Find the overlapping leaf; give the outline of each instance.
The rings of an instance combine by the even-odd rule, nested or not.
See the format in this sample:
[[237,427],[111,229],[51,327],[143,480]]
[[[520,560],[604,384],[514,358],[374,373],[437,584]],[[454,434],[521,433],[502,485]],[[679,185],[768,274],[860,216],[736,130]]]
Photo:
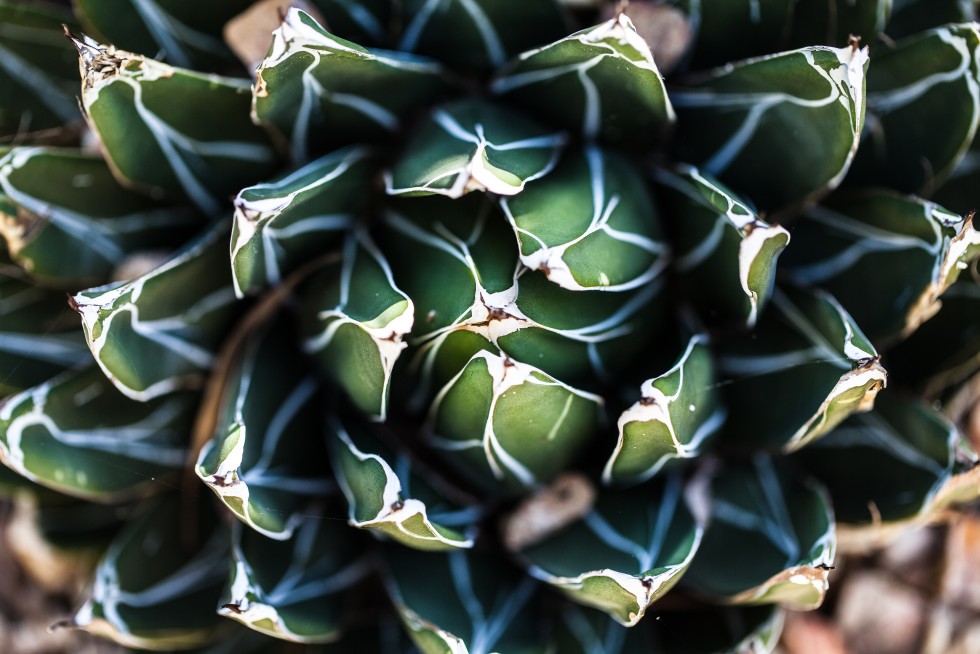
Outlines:
[[120,187],[102,158],[76,150],[21,146],[0,159],[0,192],[6,200],[0,208],[0,236],[5,237],[11,257],[34,278],[46,284],[73,290],[86,286],[107,283],[113,270],[127,254],[140,249],[158,249],[175,246],[190,235],[190,229],[202,222],[190,208],[166,207],[148,197]]
[[858,539],[861,531],[869,533],[914,521],[952,503],[970,502],[980,495],[976,454],[961,442],[962,437],[945,416],[929,406],[886,392],[872,412],[851,417],[825,438],[796,455],[803,466],[822,480],[832,496],[838,521],[850,541]]
[[349,523],[358,528],[375,530],[402,544],[421,550],[445,550],[473,547],[474,524],[481,512],[475,507],[457,506],[447,498],[453,495],[429,470],[420,470],[407,453],[392,451],[364,425],[358,425],[349,420],[331,420],[329,441],[332,465],[339,484],[349,504]]
[[338,522],[309,517],[301,521],[289,540],[280,542],[236,525],[232,538],[232,573],[218,609],[220,615],[231,618],[255,630],[280,639],[303,643],[318,643],[336,640],[341,633],[345,599],[351,588],[371,572],[368,560],[354,533]]
[[398,46],[399,50],[419,53],[439,59],[451,68],[484,71],[498,68],[517,53],[560,37],[565,32],[565,20],[558,2],[554,0],[527,0],[521,3],[499,2],[492,0],[406,0],[400,3],[401,20],[404,26]]
[[530,654],[543,654],[548,650],[537,629],[537,616],[529,605],[537,583],[507,565],[505,561],[483,553],[456,550],[448,553],[421,552],[405,548],[390,548],[385,551],[388,574],[388,587],[393,603],[416,646],[425,654],[489,654],[493,652],[520,652]]
[[621,492],[606,492],[583,518],[553,535],[522,550],[520,555],[531,575],[560,589],[576,602],[603,610],[622,625],[634,626],[643,618],[648,608],[674,586],[691,564],[703,536],[705,515],[696,516],[692,504],[704,505],[705,496],[689,501],[685,498],[683,483],[679,475],[670,475],[665,481]]
[[801,477],[790,468],[763,456],[757,456],[751,465],[725,467],[712,482],[711,522],[694,562],[683,579],[692,588],[732,603],[748,604],[775,603],[797,609],[812,609],[820,605],[828,588],[828,572],[834,561],[836,546],[834,515],[828,495],[822,487]]
[[[837,298],[874,342],[883,343],[908,334],[939,310],[939,298],[971,260],[980,258],[980,231],[973,224],[972,218],[965,219],[930,202],[885,191],[872,190],[859,193],[845,193],[809,210],[793,227],[800,246],[790,249],[784,263],[796,282],[823,287]],[[894,275],[894,266],[900,266],[904,274]]]
[[372,51],[330,34],[305,12],[293,8],[286,13],[283,23],[273,34],[273,45],[257,72],[252,111],[253,119],[277,130],[290,141],[295,159],[305,160],[312,154],[355,143],[374,141],[399,130],[403,120],[445,90],[441,67],[434,61],[404,53]]
[[566,385],[527,364],[482,350],[473,355],[469,362],[436,396],[429,415],[429,444],[441,452],[446,459],[470,474],[473,481],[496,492],[514,492],[548,481],[566,466],[597,430],[602,398]]
[[839,303],[827,294],[777,290],[770,307],[754,332],[730,340],[719,347],[718,368],[721,376],[730,380],[723,388],[723,399],[730,412],[724,430],[724,440],[729,446],[743,451],[758,446],[795,450],[821,437],[852,413],[870,410],[878,391],[886,384],[886,372],[878,362],[877,352]]
[[774,211],[810,198],[838,185],[847,172],[858,145],[864,121],[865,69],[868,62],[868,49],[811,47],[738,62],[709,72],[670,93],[678,116],[677,152],[681,159],[695,163],[703,172],[715,176],[749,198],[762,210]]
[[77,329],[77,319],[71,313],[64,301],[64,295],[56,291],[50,291],[4,273],[0,263],[0,398],[45,382],[67,368],[90,361],[90,355],[85,344],[84,337]]
[[893,4],[892,14],[887,25],[887,35],[893,40],[919,33],[926,29],[936,27],[950,23],[960,23],[972,20],[975,14],[974,4],[969,0],[892,0]]
[[213,76],[170,66],[142,56],[86,40],[75,40],[83,74],[81,100],[90,126],[98,136],[103,151],[119,179],[154,196],[168,195],[187,199],[207,214],[215,214],[226,206],[227,198],[246,185],[268,176],[278,167],[279,158],[264,130],[252,124],[248,116],[249,86],[246,80]]
[[490,88],[503,99],[550,122],[592,139],[598,138],[630,147],[647,146],[654,143],[675,117],[666,89],[649,47],[625,13],[595,27],[578,32],[541,48],[524,53],[495,79]]
[[219,620],[215,610],[225,580],[229,541],[227,530],[203,504],[196,507],[198,520],[194,522],[184,510],[194,505],[172,495],[167,499],[150,502],[117,536],[96,570],[94,583],[84,603],[67,625],[109,638],[125,646],[141,649],[187,649],[207,643],[217,629]]
[[119,389],[129,397],[143,401],[183,388],[199,386],[213,362],[215,351],[226,335],[238,312],[227,264],[226,246],[227,230],[216,228],[186,246],[163,265],[129,282],[112,284],[84,291],[71,297],[72,307],[80,314],[87,342],[100,367]]
[[692,67],[698,69],[719,65],[734,60],[772,52],[777,49],[784,37],[794,13],[794,0],[669,0],[688,14],[694,36],[694,43],[690,57]]
[[415,132],[406,147],[406,151],[386,177],[387,192],[391,195],[420,195],[439,194],[455,199],[470,191],[479,190],[507,196],[521,193],[525,185],[549,173],[557,162],[565,137],[562,133],[543,127],[522,115],[482,101],[474,100],[461,100],[434,109],[426,120]]
[[248,8],[251,0],[224,0],[214,3],[202,3],[192,0],[76,0],[74,4],[86,30],[93,32],[99,39],[130,51],[158,55],[162,60],[177,66],[210,68],[220,63],[228,64],[233,58],[222,37],[222,29],[228,20]]
[[239,519],[268,538],[283,540],[290,537],[302,511],[318,497],[322,497],[331,487],[320,425],[319,385],[295,346],[288,324],[278,323],[256,329],[236,355],[222,390],[221,407],[213,438],[201,449],[195,472]]
[[0,38],[0,136],[23,135],[59,127],[81,119],[75,97],[77,90],[77,64],[70,46],[60,34],[62,25],[74,23],[70,13],[55,5],[5,2],[0,7],[0,23],[4,28]]
[[196,394],[180,391],[148,402],[136,402],[122,395],[95,365],[60,374],[50,381],[8,398],[0,407],[0,460],[13,470],[38,483],[66,494],[104,502],[130,498],[154,490],[154,480],[175,477],[185,464],[187,443],[197,404]]
[[640,175],[624,157],[593,146],[566,156],[556,170],[515,197],[501,199],[501,205],[515,232],[520,248],[520,261],[530,269],[539,270],[551,281],[568,290],[597,289],[611,291],[630,290],[650,283],[666,266],[670,250],[661,235],[658,215]]
[[604,468],[603,479],[605,483],[636,483],[653,477],[673,460],[694,458],[702,453],[710,437],[718,431],[725,419],[726,409],[720,404],[715,369],[706,336],[699,335],[691,338],[676,364],[662,375],[645,381],[641,389],[641,398],[619,416],[618,422],[619,436],[614,450]]
[[884,185],[902,192],[930,194],[944,182],[973,140],[980,122],[980,67],[977,62],[980,39],[977,23],[944,26],[912,36],[891,48],[878,51],[867,78],[867,125],[848,183]]
[[348,0],[314,0],[315,6],[319,9],[332,33],[360,44],[385,46],[390,38],[386,28],[391,24],[393,9],[392,3],[387,0],[359,0],[355,3]]
[[704,315],[737,319],[750,327],[754,326],[762,309],[768,300],[774,283],[776,262],[791,237],[781,226],[767,224],[743,201],[720,183],[691,166],[680,165],[673,170],[659,170],[656,174],[660,201],[673,218],[673,241],[678,250],[674,266],[686,279],[690,294]]
[[235,199],[235,218],[231,239],[231,261],[236,293],[240,297],[280,283],[283,277],[304,263],[321,255],[341,240],[340,234],[352,227],[356,218],[367,208],[373,186],[373,168],[369,150],[363,148],[350,148],[336,151],[281,177],[243,189]]
[[[850,36],[857,36],[866,44],[875,44],[878,38],[888,24],[892,13],[893,0],[828,0],[798,0],[792,8],[792,33],[790,39],[793,44],[803,46],[816,44],[833,45],[841,45],[848,42]],[[891,35],[893,26],[889,25],[889,32],[893,39],[896,35]]]
[[404,338],[412,329],[415,315],[413,302],[395,283],[390,266],[382,253],[364,232],[356,229],[347,235],[341,259],[310,279],[304,291],[302,305],[304,321],[305,348],[357,407],[379,420],[385,420],[393,367],[406,345]]

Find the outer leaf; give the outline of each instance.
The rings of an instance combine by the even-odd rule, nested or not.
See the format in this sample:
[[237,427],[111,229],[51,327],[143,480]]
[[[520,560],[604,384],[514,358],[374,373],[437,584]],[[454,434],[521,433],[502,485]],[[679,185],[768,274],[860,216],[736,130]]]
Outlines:
[[463,100],[436,108],[411,138],[403,154],[386,178],[387,192],[391,195],[418,195],[441,194],[455,199],[473,190],[481,190],[500,195],[515,195],[522,191],[526,183],[546,175],[555,165],[565,140],[564,134],[551,132],[518,114],[477,100]]
[[0,398],[45,382],[67,368],[90,361],[90,356],[81,333],[77,329],[77,322],[66,305],[62,293],[46,290],[5,274],[0,263]]
[[134,401],[122,395],[94,365],[60,375],[46,383],[8,398],[0,407],[0,460],[16,472],[38,483],[66,494],[103,502],[117,501],[160,489],[155,480],[173,476],[184,467],[186,459],[186,445],[197,405],[197,397],[192,393],[180,392],[144,403]]
[[310,517],[302,520],[289,541],[278,542],[236,525],[232,538],[232,573],[218,609],[219,615],[231,618],[255,630],[277,638],[302,643],[320,643],[335,640],[340,636],[345,595],[371,571],[368,561],[352,532],[337,522]]
[[662,375],[645,381],[641,390],[641,399],[621,414],[618,420],[619,438],[614,450],[604,468],[603,479],[605,483],[636,483],[647,480],[657,474],[674,459],[694,458],[701,454],[710,438],[720,427],[725,420],[726,410],[720,403],[715,370],[706,336],[698,335],[691,338],[676,364]]
[[72,307],[80,314],[87,342],[100,367],[119,389],[129,397],[143,401],[183,388],[199,386],[213,361],[215,350],[224,338],[237,313],[236,301],[229,277],[225,246],[226,230],[218,227],[191,243],[158,268],[129,282],[112,284],[84,291],[71,297]]
[[669,0],[673,4],[679,5],[689,16],[695,35],[695,43],[691,59],[692,68],[699,69],[720,65],[733,60],[773,52],[783,39],[793,16],[794,0]]
[[624,626],[634,626],[643,618],[648,608],[674,586],[691,564],[703,534],[705,516],[696,517],[691,505],[704,502],[706,497],[689,501],[683,497],[683,485],[680,475],[670,475],[664,483],[617,493],[606,492],[593,509],[580,520],[556,534],[523,550],[520,554],[531,575],[562,590],[576,602],[602,610]]
[[980,36],[976,22],[957,25],[949,25],[915,35],[878,54],[867,78],[867,129],[862,136],[861,146],[848,182],[858,184],[881,184],[903,192],[929,195],[945,181],[967,150],[980,124],[980,67],[977,62]]
[[99,138],[106,157],[120,180],[147,191],[151,196],[170,195],[187,198],[205,213],[215,214],[225,206],[226,198],[246,185],[271,174],[278,165],[278,158],[263,130],[251,123],[248,113],[249,89],[247,81],[234,78],[224,78],[172,67],[145,57],[88,41],[75,40],[83,76],[81,99],[90,125]]
[[837,186],[846,174],[859,142],[864,118],[864,70],[868,62],[868,49],[813,47],[743,61],[712,71],[670,94],[678,115],[678,152],[682,160],[695,162],[703,172],[714,176],[750,198],[763,210],[772,211],[811,198]]
[[951,502],[961,503],[971,501],[980,495],[975,453],[963,447],[960,435],[948,419],[939,412],[921,403],[886,393],[873,412],[852,417],[815,446],[799,454],[799,461],[826,485],[833,500],[839,523],[850,526],[841,537],[853,541],[860,535],[901,526],[926,517]]
[[935,202],[958,213],[966,214],[976,209],[977,205],[974,191],[980,183],[978,176],[980,172],[980,141],[975,137],[972,145],[963,156],[944,184],[932,197]]
[[395,283],[390,266],[382,253],[364,232],[358,231],[347,236],[341,261],[315,276],[308,282],[302,298],[304,321],[305,347],[327,373],[347,394],[356,406],[382,422],[386,417],[392,370],[406,344],[403,339],[410,331],[414,322],[414,303]]
[[560,37],[565,32],[565,22],[559,2],[552,0],[527,0],[521,3],[499,2],[492,0],[407,0],[400,5],[404,27],[398,49],[428,55],[441,60],[449,67],[482,71],[499,68],[511,57],[524,50]]
[[812,609],[820,605],[828,588],[827,577],[835,556],[836,542],[833,511],[826,491],[819,485],[794,475],[787,467],[774,465],[773,460],[759,455],[750,466],[726,467],[712,483],[711,522],[696,559],[684,579],[696,590],[733,602],[746,604],[773,603],[796,609]]
[[745,449],[750,446],[778,447],[792,451],[820,438],[853,412],[869,411],[879,390],[885,386],[886,372],[879,364],[876,351],[844,309],[829,294],[777,291],[770,309],[754,333],[737,338],[719,347],[718,368],[722,376],[731,378],[723,385],[723,397],[730,414],[724,429],[724,438],[731,447]]
[[391,24],[393,7],[389,0],[359,0],[355,3],[348,0],[313,0],[313,4],[319,9],[333,33],[343,38],[359,43],[385,45],[389,39],[386,28]]
[[556,650],[565,654],[707,654],[771,654],[778,644],[784,621],[784,611],[774,606],[725,606],[697,605],[680,610],[658,612],[658,620],[647,620],[634,628],[626,628],[596,612],[589,612],[568,604],[562,611],[556,632]]
[[472,547],[474,543],[473,524],[480,513],[471,507],[458,507],[446,499],[445,489],[433,485],[434,478],[430,470],[421,475],[406,452],[394,453],[369,431],[365,425],[352,425],[352,421],[333,419],[331,423],[330,453],[335,475],[349,505],[349,522],[354,527],[374,530],[410,547],[423,550],[447,550]]
[[893,40],[919,33],[923,30],[949,23],[956,23],[969,21],[973,19],[975,14],[975,4],[970,0],[893,0],[894,4],[893,13],[887,27],[887,34]]
[[330,489],[320,424],[318,384],[298,352],[291,346],[293,334],[286,324],[258,329],[237,353],[222,393],[220,414],[213,438],[201,449],[195,472],[241,521],[270,539],[288,540],[299,519],[299,514],[310,502]]
[[541,654],[548,651],[537,632],[536,617],[528,605],[536,587],[533,580],[518,574],[503,561],[475,552],[424,553],[404,548],[390,548],[386,551],[388,589],[396,609],[410,636],[423,654],[489,654],[493,652],[518,652],[529,654]]
[[73,23],[71,14],[60,7],[29,3],[4,2],[0,7],[0,22],[4,27],[0,40],[0,136],[20,135],[57,127],[80,120],[80,116],[75,98],[77,86],[77,67],[71,47],[61,35],[61,25]]
[[[939,298],[971,260],[980,258],[980,231],[973,224],[972,217],[965,220],[933,203],[884,191],[867,191],[859,194],[844,194],[808,211],[794,226],[800,245],[790,251],[784,263],[789,269],[791,278],[802,284],[820,286],[838,298],[873,341],[882,343],[909,334],[939,310]],[[900,268],[902,275],[893,274]]]
[[202,645],[211,639],[219,620],[214,611],[224,582],[225,570],[223,565],[228,553],[228,535],[220,522],[201,505],[198,509],[197,541],[193,547],[188,546],[184,529],[193,528],[193,522],[188,523],[180,498],[172,496],[166,500],[153,502],[117,536],[96,571],[94,584],[87,599],[75,615],[71,625],[130,647],[141,649],[185,649]]
[[235,218],[231,239],[232,272],[236,294],[240,297],[279,284],[284,276],[338,243],[340,239],[338,235],[352,226],[357,216],[366,210],[372,191],[374,170],[369,151],[363,148],[351,148],[337,151],[276,179],[243,189],[235,199]]
[[254,120],[277,130],[291,142],[295,159],[304,160],[312,153],[330,150],[340,146],[376,140],[400,130],[401,121],[445,88],[441,67],[431,60],[402,53],[373,52],[329,33],[307,14],[294,7],[286,13],[283,23],[273,34],[273,43],[267,57],[258,69],[253,98],[252,114]]
[[568,463],[596,431],[602,398],[570,387],[529,365],[484,350],[472,355],[469,363],[437,394],[429,416],[429,443],[455,465],[467,470],[474,482],[498,492],[510,492],[528,488],[550,480]]
[[552,44],[524,53],[491,83],[491,90],[513,104],[538,115],[543,119],[579,133],[588,139],[599,138],[627,146],[640,147],[651,145],[676,117],[649,47],[624,13],[616,18],[566,37]]
[[46,284],[74,290],[83,287],[107,282],[114,267],[128,254],[140,249],[157,249],[177,244],[190,234],[190,228],[199,226],[201,219],[189,208],[161,207],[159,202],[121,187],[101,158],[74,150],[31,147],[15,149],[0,159],[0,190],[10,207],[0,206],[0,232],[13,259],[36,279]]
[[529,268],[543,272],[548,279],[569,290],[630,290],[650,283],[666,266],[670,248],[662,239],[657,213],[642,179],[630,162],[613,153],[607,153],[593,146],[566,158],[554,172],[515,197],[501,199],[501,205],[514,230],[521,249],[521,262]]
[[771,293],[775,277],[776,261],[790,240],[790,234],[780,226],[767,224],[747,205],[723,185],[691,166],[679,165],[673,171],[659,170],[656,174],[662,205],[675,218],[671,223],[674,228],[673,240],[679,251],[673,266],[686,278],[691,295],[704,314],[736,318],[750,327],[754,326]]
[[94,32],[104,41],[131,51],[157,55],[163,60],[178,66],[195,68],[210,67],[231,62],[233,58],[222,37],[222,30],[226,22],[249,7],[251,0],[225,0],[213,3],[201,3],[194,0],[74,0],[74,6],[87,30]]
[[[794,45],[801,46],[816,44],[837,45],[847,43],[850,35],[858,36],[865,44],[875,44],[888,23],[892,13],[893,0],[798,0],[793,8],[792,17],[792,32],[790,40]],[[892,28],[889,24],[889,36],[893,38]],[[902,5],[902,0],[898,0],[897,4]]]

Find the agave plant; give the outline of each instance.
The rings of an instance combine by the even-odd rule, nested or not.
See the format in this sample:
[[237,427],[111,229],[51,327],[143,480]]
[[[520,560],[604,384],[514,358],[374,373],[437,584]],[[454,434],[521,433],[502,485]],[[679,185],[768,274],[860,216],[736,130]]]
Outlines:
[[[624,3],[545,0],[312,0],[278,14],[265,2],[74,0],[71,13],[55,4],[0,1],[0,316],[0,483],[26,506],[53,559],[93,565],[88,596],[67,623],[136,649],[218,652],[354,651],[491,652],[769,652],[778,641],[784,610],[819,607],[838,548],[858,547],[980,496],[975,453],[954,425],[979,396],[980,235],[972,220],[976,132],[980,117],[980,35],[972,4],[950,0],[679,0]],[[234,53],[256,47],[268,53],[254,71],[236,62]]]

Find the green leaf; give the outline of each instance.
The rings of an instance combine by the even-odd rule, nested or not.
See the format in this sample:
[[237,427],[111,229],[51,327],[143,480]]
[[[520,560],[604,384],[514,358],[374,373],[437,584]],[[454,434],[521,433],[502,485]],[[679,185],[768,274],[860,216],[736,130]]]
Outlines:
[[597,431],[602,398],[566,385],[527,364],[482,350],[476,353],[457,375],[438,393],[432,405],[428,421],[428,443],[453,465],[465,471],[472,481],[494,492],[509,493],[527,489],[550,480],[564,468]]
[[836,300],[827,293],[777,290],[770,307],[754,332],[733,338],[718,348],[717,366],[723,380],[722,395],[729,412],[721,440],[731,447],[743,450],[753,447],[780,448],[791,452],[820,438],[852,413],[870,410],[878,392],[886,384],[886,372],[878,362],[877,352],[855,323]]
[[349,521],[352,526],[381,533],[404,545],[421,550],[447,550],[472,547],[474,543],[474,524],[480,513],[472,507],[460,506],[446,498],[450,495],[433,472],[419,467],[405,451],[396,452],[387,446],[366,426],[334,418],[331,422],[330,453],[335,475],[349,505]]
[[18,392],[47,381],[65,369],[91,360],[83,335],[77,330],[77,321],[65,302],[64,293],[50,291],[5,274],[0,264],[0,398]]
[[530,601],[537,585],[533,580],[518,573],[504,561],[484,553],[458,550],[447,553],[429,553],[399,547],[385,549],[388,591],[408,633],[423,654],[488,654],[492,652],[519,652],[523,654],[543,654],[548,651],[538,632],[536,616]]
[[685,350],[671,369],[662,374],[643,383],[640,399],[620,415],[618,420],[619,438],[614,450],[604,468],[603,481],[607,484],[638,483],[657,475],[671,460],[694,458],[702,454],[710,438],[718,431],[726,417],[726,410],[720,403],[715,370],[706,336],[696,335],[690,339]]
[[891,17],[887,25],[887,36],[893,40],[898,39],[918,33],[925,29],[936,27],[949,23],[959,23],[973,20],[975,15],[975,3],[970,0],[893,0],[893,9]]
[[565,654],[765,654],[772,654],[779,640],[784,620],[784,611],[774,606],[723,606],[695,604],[684,609],[659,611],[656,620],[647,620],[632,628],[624,627],[596,612],[588,612],[573,605],[565,605],[558,619],[554,641],[558,652]]
[[751,465],[726,466],[712,482],[711,521],[694,562],[683,581],[699,592],[711,595],[730,603],[747,604],[776,603],[789,608],[807,610],[820,606],[828,589],[827,576],[835,556],[836,543],[834,516],[827,493],[820,485],[793,473],[793,469],[758,455]]
[[659,169],[655,176],[658,186],[658,197],[667,213],[672,216],[673,241],[678,250],[674,268],[683,275],[690,295],[704,314],[736,319],[750,327],[754,326],[772,291],[776,270],[776,261],[790,240],[790,234],[780,226],[767,224],[743,201],[720,183],[691,166],[679,165],[672,170]]
[[227,263],[227,230],[219,225],[178,252],[166,263],[146,274],[126,283],[116,283],[84,291],[71,297],[72,307],[80,314],[88,345],[103,371],[126,396],[143,401],[181,389],[200,387],[213,362],[216,349],[224,339],[238,312]]
[[942,413],[922,403],[887,392],[878,401],[873,412],[851,417],[825,438],[796,455],[801,464],[824,483],[830,492],[839,524],[848,526],[846,537],[853,540],[861,531],[874,532],[883,528],[893,531],[912,522],[926,518],[953,501],[964,504],[980,496],[976,454],[962,447],[960,434]]
[[790,42],[797,46],[818,44],[829,45],[842,45],[848,42],[850,35],[858,37],[863,43],[874,45],[891,17],[893,0],[798,0],[793,8]]
[[522,550],[519,555],[531,575],[558,588],[576,602],[602,610],[624,626],[634,626],[643,618],[648,608],[674,586],[691,564],[703,536],[705,516],[696,517],[692,505],[705,502],[706,498],[691,500],[685,498],[681,477],[675,474],[667,477],[665,481],[621,492],[605,492],[594,507],[584,517],[557,533]]
[[163,195],[186,198],[206,214],[217,214],[226,206],[227,198],[246,185],[268,176],[278,167],[279,159],[264,131],[251,123],[249,116],[249,85],[246,80],[208,75],[167,65],[145,57],[86,40],[75,40],[83,75],[81,99],[90,126],[98,137],[107,160],[120,181],[138,188],[157,198]]
[[259,67],[253,94],[253,119],[278,131],[291,143],[294,158],[301,161],[316,153],[355,143],[379,140],[399,131],[403,120],[446,89],[442,68],[432,60],[403,53],[372,51],[328,33],[311,16],[293,7],[286,14],[282,25],[273,32],[273,43],[267,57]]
[[218,614],[235,620],[256,631],[281,639],[301,643],[323,643],[335,640],[341,635],[341,619],[350,590],[372,570],[355,535],[340,523],[309,516],[300,522],[289,541],[272,540],[236,524],[232,532],[232,572],[218,608]]
[[319,385],[292,341],[293,333],[288,324],[276,323],[256,329],[236,353],[221,393],[221,408],[212,439],[202,448],[195,469],[198,476],[242,522],[269,538],[282,540],[290,538],[302,512],[316,497],[324,495],[333,486],[327,475],[328,467],[320,429]]
[[408,52],[416,52],[442,60],[449,67],[466,70],[486,71],[498,68],[519,52],[561,37],[565,32],[565,20],[559,3],[554,0],[528,0],[518,3],[489,0],[406,0],[399,3],[403,29],[398,49]]
[[191,68],[217,68],[234,60],[222,37],[222,30],[228,21],[249,7],[251,0],[225,0],[213,3],[201,3],[194,0],[74,0],[75,10],[87,31],[94,33],[102,40],[123,49],[155,56],[174,65]]
[[969,276],[963,276],[940,297],[941,308],[937,314],[921,326],[906,339],[889,349],[887,359],[890,378],[898,384],[914,387],[930,397],[964,382],[980,371],[980,322],[976,319],[980,312],[980,283]]
[[312,277],[305,286],[301,299],[301,309],[304,319],[305,349],[360,409],[382,422],[386,418],[392,370],[406,344],[403,339],[411,330],[414,320],[414,306],[412,300],[395,284],[390,266],[382,253],[364,231],[358,230],[347,235],[341,260]]
[[108,282],[113,270],[125,256],[141,249],[159,249],[180,244],[202,221],[194,211],[186,208],[160,206],[160,202],[121,187],[101,157],[74,150],[37,147],[17,147],[0,159],[0,191],[10,208],[0,207],[0,236],[5,237],[10,256],[34,278],[46,285],[74,290]]
[[595,289],[609,291],[629,290],[650,283],[666,267],[670,247],[663,240],[656,211],[642,178],[631,162],[616,154],[592,146],[564,158],[555,171],[513,198],[501,198],[501,206],[513,228],[519,244],[521,262],[530,269],[539,270],[551,281],[568,290]]
[[313,0],[313,4],[319,9],[331,31],[339,37],[359,43],[379,45],[384,45],[390,40],[386,28],[391,24],[393,7],[390,0],[358,0],[354,2],[347,0]]
[[410,138],[405,150],[386,177],[387,192],[391,195],[418,195],[441,194],[455,199],[475,189],[501,195],[514,195],[520,193],[527,183],[544,176],[553,169],[566,139],[563,134],[550,131],[517,113],[478,100],[462,100],[435,108]]
[[175,477],[186,463],[186,448],[197,405],[197,394],[180,392],[146,402],[136,402],[122,395],[94,365],[64,373],[45,383],[8,398],[0,406],[0,460],[13,470],[33,481],[66,494],[102,502],[118,501],[162,489],[156,481]]
[[0,7],[0,25],[4,26],[0,39],[0,137],[15,136],[22,138],[26,135],[80,121],[81,117],[75,97],[77,93],[78,67],[71,46],[63,37],[62,25],[74,23],[70,12],[54,5],[20,2],[4,2]]
[[870,190],[831,197],[825,204],[810,209],[794,225],[794,235],[800,245],[789,250],[783,262],[791,279],[801,284],[821,286],[835,296],[875,343],[885,343],[908,335],[939,310],[939,298],[970,262],[980,256],[980,235],[971,218],[965,219],[931,202],[886,191]]
[[975,211],[978,206],[975,190],[980,184],[978,177],[980,170],[980,141],[975,136],[973,143],[950,174],[943,186],[933,194],[932,199],[938,204],[958,213],[965,214]]
[[737,62],[690,79],[688,84],[671,92],[671,98],[678,113],[677,153],[681,160],[694,162],[704,172],[718,178],[752,200],[760,209],[770,212],[807,200],[837,186],[846,174],[858,145],[864,120],[865,69],[868,62],[868,49],[816,46]]
[[904,193],[919,193],[928,196],[945,181],[967,150],[976,133],[980,117],[980,67],[976,61],[980,47],[980,33],[975,22],[958,25],[949,25],[912,36],[887,49],[876,50],[875,61],[867,76],[867,123],[848,183],[864,185],[884,185]]
[[655,143],[675,117],[666,89],[649,47],[625,13],[615,18],[566,37],[549,45],[524,53],[498,76],[490,86],[492,91],[506,101],[549,122],[578,133],[588,139],[598,138],[627,147],[645,147]]
[[[138,649],[187,649],[208,643],[219,624],[215,609],[225,580],[228,549],[228,532],[203,503],[195,506],[174,494],[165,499],[151,501],[116,537],[95,573],[95,580],[87,598],[69,625]],[[190,516],[196,511],[197,520]]]
[[733,60],[770,53],[783,41],[794,14],[794,0],[669,0],[687,13],[695,35],[691,63],[692,68],[698,69],[725,64]]
[[365,147],[338,150],[279,178],[243,189],[235,199],[235,217],[231,239],[232,272],[236,293],[240,298],[279,284],[284,277],[312,259],[339,244],[343,232],[349,229],[367,208],[373,187],[374,164],[370,153]]

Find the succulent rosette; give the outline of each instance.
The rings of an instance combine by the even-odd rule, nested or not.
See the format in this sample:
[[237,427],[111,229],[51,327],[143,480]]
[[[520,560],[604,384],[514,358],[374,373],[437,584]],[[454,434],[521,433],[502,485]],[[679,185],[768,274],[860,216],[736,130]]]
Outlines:
[[980,32],[971,3],[924,0],[717,0],[616,3],[548,0],[310,0],[277,14],[274,3],[104,0],[58,4],[0,1],[0,405],[0,482],[56,561],[91,574],[90,592],[67,623],[135,649],[202,652],[770,652],[778,640],[785,609],[819,608],[838,549],[862,546],[980,496],[975,453],[956,426],[980,395],[980,236],[972,217],[980,95]]

